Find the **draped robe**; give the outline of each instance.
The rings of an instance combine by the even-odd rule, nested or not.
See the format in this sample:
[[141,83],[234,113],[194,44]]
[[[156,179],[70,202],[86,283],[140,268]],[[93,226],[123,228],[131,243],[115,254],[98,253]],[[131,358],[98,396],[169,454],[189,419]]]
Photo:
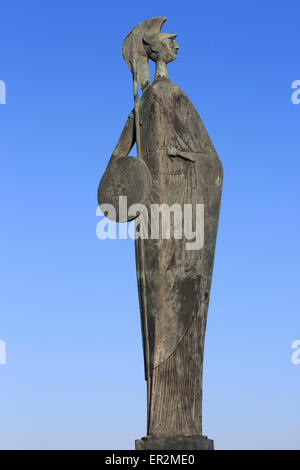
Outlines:
[[[204,246],[199,250],[186,250],[186,238],[175,240],[171,230],[171,239],[136,239],[136,262],[146,376],[148,391],[148,435],[159,437],[191,436],[202,434],[202,378],[204,343],[209,296],[211,284],[222,187],[222,165],[204,126],[197,112],[184,92],[166,77],[155,80],[145,91],[139,102],[139,119],[141,146],[139,157],[145,161],[152,176],[152,189],[148,202],[148,215],[152,204],[179,204],[183,209],[185,204],[204,204]],[[134,117],[129,117],[113,156],[115,158],[128,153],[135,140],[135,126]],[[174,148],[193,157],[194,161],[168,155],[169,148]]]

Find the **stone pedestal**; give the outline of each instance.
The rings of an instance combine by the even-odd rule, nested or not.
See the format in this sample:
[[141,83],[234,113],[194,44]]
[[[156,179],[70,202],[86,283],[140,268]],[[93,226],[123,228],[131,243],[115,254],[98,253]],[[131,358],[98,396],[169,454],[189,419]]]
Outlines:
[[141,439],[135,441],[135,450],[214,450],[214,441],[202,435],[197,435],[193,436],[173,437],[167,437],[157,438],[150,436],[144,437]]

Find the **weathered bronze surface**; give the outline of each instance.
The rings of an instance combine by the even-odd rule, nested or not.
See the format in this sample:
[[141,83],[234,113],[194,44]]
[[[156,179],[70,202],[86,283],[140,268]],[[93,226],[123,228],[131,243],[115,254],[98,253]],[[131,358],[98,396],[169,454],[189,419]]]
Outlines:
[[[99,189],[99,203],[107,202],[111,193],[118,195],[118,187],[126,187],[132,201],[145,203],[149,209],[152,204],[180,204],[181,208],[186,204],[204,204],[204,246],[199,250],[186,250],[186,239],[162,239],[136,239],[136,262],[147,390],[147,438],[137,441],[136,448],[158,449],[213,448],[213,443],[202,435],[202,375],[205,331],[214,259],[222,186],[222,165],[200,117],[189,99],[180,88],[169,80],[166,64],[176,59],[178,47],[174,35],[160,33],[160,28],[167,18],[160,17],[147,20],[133,29],[124,42],[123,55],[133,74],[134,83],[135,109],[129,116],[117,145],[112,155]],[[139,158],[145,163],[147,170],[134,181],[112,184],[114,166],[119,159],[125,160],[136,141]],[[148,58],[156,62],[156,72],[154,80],[150,82],[148,67]],[[141,98],[137,99],[137,83],[143,91]]]
[[[146,164],[142,159],[128,156],[126,159],[117,159],[109,165],[99,185],[98,192],[98,199],[99,205],[110,204],[116,209],[116,217],[112,217],[112,221],[122,222],[126,222],[134,219],[134,216],[129,216],[128,213],[119,214],[119,196],[127,196],[127,205],[129,207],[136,203],[145,204],[149,197],[151,190],[151,175]],[[111,214],[108,212],[107,217]]]

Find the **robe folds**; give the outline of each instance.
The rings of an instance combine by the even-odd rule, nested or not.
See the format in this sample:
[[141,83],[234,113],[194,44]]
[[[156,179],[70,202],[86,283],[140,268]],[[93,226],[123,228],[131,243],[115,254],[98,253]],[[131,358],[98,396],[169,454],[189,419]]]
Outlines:
[[[180,88],[165,77],[155,80],[145,91],[139,102],[140,156],[147,165],[152,177],[152,188],[148,202],[148,214],[152,204],[179,204],[183,209],[185,204],[204,204],[204,245],[201,249],[186,250],[187,239],[175,239],[171,230],[171,239],[136,239],[136,264],[141,316],[146,379],[148,388],[148,436],[163,437],[202,435],[202,374],[205,331],[212,275],[222,187],[222,165],[204,126],[197,112],[189,99]],[[194,161],[168,155],[169,148],[175,148],[194,157]]]
[[[143,160],[149,171],[151,184],[147,205],[147,215],[151,214],[153,206],[179,207],[185,219],[185,207],[193,208],[192,229],[201,230],[195,218],[197,205],[204,205],[204,244],[198,249],[186,249],[191,240],[175,237],[171,225],[170,238],[164,238],[161,232],[156,239],[152,237],[152,223],[148,239],[137,238],[135,243],[136,253],[136,264],[147,391],[147,435],[157,438],[202,435],[202,377],[205,333],[221,198],[223,174],[222,165],[198,113],[184,92],[167,78],[159,78],[146,88],[138,104],[138,123],[134,111],[130,114],[107,167],[107,171],[115,161],[128,156],[136,140],[137,128],[140,136],[139,158]],[[126,174],[117,179],[122,187],[128,183]],[[136,177],[135,186],[142,183]],[[112,185],[114,191],[119,191],[119,184],[116,188]],[[185,220],[180,223],[184,226]]]

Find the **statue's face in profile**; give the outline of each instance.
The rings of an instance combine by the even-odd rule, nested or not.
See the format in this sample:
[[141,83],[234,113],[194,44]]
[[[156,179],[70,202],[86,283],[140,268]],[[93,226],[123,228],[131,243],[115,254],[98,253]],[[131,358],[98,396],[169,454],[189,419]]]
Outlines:
[[162,55],[165,56],[161,58],[167,63],[174,61],[177,57],[177,52],[179,48],[179,47],[175,39],[176,38],[167,38],[162,41]]
[[177,57],[177,52],[179,47],[175,39],[176,35],[172,36],[166,37],[168,35],[162,34],[155,36],[155,39],[151,38],[150,45],[148,42],[148,48],[147,52],[150,59],[156,62],[159,60],[161,60],[167,63],[174,61]]

